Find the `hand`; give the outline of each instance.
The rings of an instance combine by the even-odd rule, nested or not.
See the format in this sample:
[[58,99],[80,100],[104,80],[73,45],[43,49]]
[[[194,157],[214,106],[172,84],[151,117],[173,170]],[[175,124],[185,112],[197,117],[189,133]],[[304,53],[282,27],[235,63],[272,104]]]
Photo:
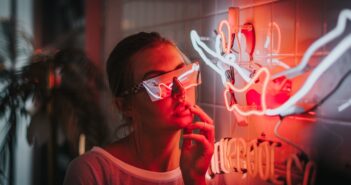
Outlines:
[[[183,138],[184,139],[181,151],[180,166],[185,184],[187,185],[194,184],[201,185],[205,184],[205,175],[210,163],[214,149],[214,130],[213,121],[199,106],[195,105],[189,108],[191,112],[200,118],[201,122],[196,122],[190,125],[184,129]],[[199,134],[191,133],[195,128],[200,130]],[[192,140],[194,141],[192,144]]]

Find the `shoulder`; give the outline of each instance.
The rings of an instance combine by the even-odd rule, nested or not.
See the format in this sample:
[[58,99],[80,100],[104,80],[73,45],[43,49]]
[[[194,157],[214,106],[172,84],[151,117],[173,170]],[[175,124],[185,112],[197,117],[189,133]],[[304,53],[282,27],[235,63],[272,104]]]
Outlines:
[[98,182],[102,182],[104,178],[104,176],[108,176],[107,175],[106,173],[110,170],[106,169],[109,165],[107,160],[102,157],[98,152],[92,151],[90,151],[78,157],[71,161],[66,172],[65,181],[64,179],[64,184],[101,184]]

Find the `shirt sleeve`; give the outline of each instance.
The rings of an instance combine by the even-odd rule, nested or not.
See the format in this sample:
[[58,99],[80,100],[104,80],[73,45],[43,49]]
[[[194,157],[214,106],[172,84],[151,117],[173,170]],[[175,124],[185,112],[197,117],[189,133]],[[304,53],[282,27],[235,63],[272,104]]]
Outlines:
[[75,159],[70,163],[66,172],[66,173],[63,185],[93,185],[98,184],[96,180],[94,172],[90,165],[89,166],[88,162],[79,158]]

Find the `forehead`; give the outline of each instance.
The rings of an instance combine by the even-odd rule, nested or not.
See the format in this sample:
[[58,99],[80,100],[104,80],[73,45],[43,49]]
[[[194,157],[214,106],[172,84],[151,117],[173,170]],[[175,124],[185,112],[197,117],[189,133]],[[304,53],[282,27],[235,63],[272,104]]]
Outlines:
[[178,66],[184,62],[182,57],[178,50],[174,46],[167,44],[162,44],[162,45],[150,48],[144,49],[137,53],[131,58],[133,66],[134,81],[139,82],[143,80],[144,75],[150,72],[166,72],[174,70]]

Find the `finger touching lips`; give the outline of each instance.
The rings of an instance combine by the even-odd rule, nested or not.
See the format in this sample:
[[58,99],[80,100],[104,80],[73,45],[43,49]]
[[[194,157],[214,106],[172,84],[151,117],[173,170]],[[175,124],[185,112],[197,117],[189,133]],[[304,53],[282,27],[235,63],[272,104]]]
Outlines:
[[198,116],[199,116],[200,119],[205,122],[213,125],[213,121],[199,106],[195,105],[194,106],[190,106],[189,109],[191,112]]

